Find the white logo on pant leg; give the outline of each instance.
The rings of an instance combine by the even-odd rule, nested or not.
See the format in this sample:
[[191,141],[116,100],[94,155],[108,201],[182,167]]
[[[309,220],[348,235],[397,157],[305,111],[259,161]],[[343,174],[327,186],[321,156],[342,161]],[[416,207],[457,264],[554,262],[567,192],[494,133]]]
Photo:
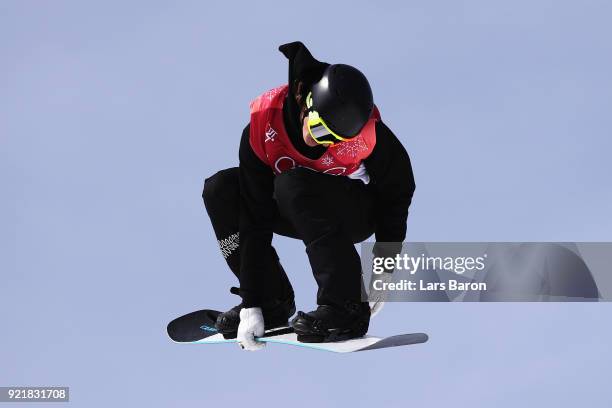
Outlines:
[[271,127],[272,126],[268,123],[265,130],[265,141],[263,142],[267,142],[271,141],[273,142],[275,141],[275,137],[279,134]]
[[229,257],[235,250],[239,248],[239,233],[235,233],[224,239],[218,241],[219,246],[223,256],[225,258]]

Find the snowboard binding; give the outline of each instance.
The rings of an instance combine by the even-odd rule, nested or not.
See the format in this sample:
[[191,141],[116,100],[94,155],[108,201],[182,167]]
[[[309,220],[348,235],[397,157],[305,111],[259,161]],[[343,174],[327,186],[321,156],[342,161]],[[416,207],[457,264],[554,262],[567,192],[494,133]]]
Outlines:
[[327,305],[321,305],[314,311],[306,313],[300,311],[296,317],[292,320],[292,326],[297,336],[298,341],[306,343],[315,343],[343,341],[365,336],[369,328],[370,312],[368,303],[356,303],[346,302],[342,307]]
[[[273,301],[263,306],[262,311],[264,317],[265,327],[265,331],[288,326],[288,319],[294,314],[296,310],[293,291],[291,291],[286,299]],[[227,311],[219,314],[216,320],[215,327],[223,336],[226,339],[235,339],[237,336],[237,332],[240,321],[239,313],[242,308],[242,303]],[[232,287],[229,293],[239,295],[239,288]]]

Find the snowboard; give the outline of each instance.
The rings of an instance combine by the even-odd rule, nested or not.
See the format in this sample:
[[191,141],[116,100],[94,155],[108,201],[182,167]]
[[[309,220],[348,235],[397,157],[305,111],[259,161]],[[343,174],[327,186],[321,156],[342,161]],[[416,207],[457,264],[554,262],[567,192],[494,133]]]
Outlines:
[[[303,347],[318,350],[339,353],[346,353],[371,350],[422,343],[428,341],[428,336],[423,333],[400,334],[388,337],[380,337],[367,335],[363,337],[344,341],[324,343],[305,343],[297,340],[297,336],[291,327],[284,327],[266,331],[263,337],[256,338],[258,341]],[[167,327],[167,333],[174,342],[192,344],[210,344],[237,343],[237,339],[225,339],[222,334],[217,332],[215,325],[216,318],[222,312],[205,309],[186,314],[171,321]]]

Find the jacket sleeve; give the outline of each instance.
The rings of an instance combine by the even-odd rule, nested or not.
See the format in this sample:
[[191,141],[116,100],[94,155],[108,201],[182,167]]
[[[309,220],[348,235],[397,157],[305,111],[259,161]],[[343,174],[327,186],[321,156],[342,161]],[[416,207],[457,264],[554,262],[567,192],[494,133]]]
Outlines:
[[381,120],[376,123],[376,145],[372,153],[364,162],[372,181],[372,187],[375,191],[376,197],[376,227],[375,236],[377,242],[401,242],[405,239],[408,211],[415,188],[415,183],[410,159],[402,144],[386,125]]
[[240,273],[240,290],[244,307],[250,307],[261,306],[262,301],[266,298],[266,291],[269,281],[266,275],[271,269],[270,261],[273,257],[267,256],[272,250],[271,246],[276,207],[273,197],[274,179],[271,169],[256,156],[249,142],[250,125],[247,125],[242,134],[239,151],[240,207],[240,220],[239,224],[241,264]]

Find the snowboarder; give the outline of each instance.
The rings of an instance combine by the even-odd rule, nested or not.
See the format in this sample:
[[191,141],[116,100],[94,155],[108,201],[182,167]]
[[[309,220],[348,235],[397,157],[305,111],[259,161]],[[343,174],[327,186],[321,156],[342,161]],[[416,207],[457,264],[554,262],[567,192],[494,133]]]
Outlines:
[[222,170],[204,181],[203,200],[224,257],[241,286],[230,291],[241,296],[243,302],[218,316],[216,327],[227,339],[237,336],[242,348],[255,350],[265,345],[254,339],[269,329],[287,325],[288,319],[295,313],[294,292],[272,244],[273,233],[302,240],[318,287],[316,310],[306,313],[300,311],[291,323],[301,342],[327,342],[361,337],[367,333],[371,312],[369,304],[361,299],[361,262],[354,244],[365,240],[375,232],[376,242],[402,242],[405,238],[407,214],[415,187],[410,160],[403,146],[381,119],[366,77],[356,68],[342,64],[329,64],[316,60],[301,42],[291,42],[278,48],[289,60],[289,84],[269,90],[253,100],[250,106],[250,122],[243,130],[239,150],[239,167]]

